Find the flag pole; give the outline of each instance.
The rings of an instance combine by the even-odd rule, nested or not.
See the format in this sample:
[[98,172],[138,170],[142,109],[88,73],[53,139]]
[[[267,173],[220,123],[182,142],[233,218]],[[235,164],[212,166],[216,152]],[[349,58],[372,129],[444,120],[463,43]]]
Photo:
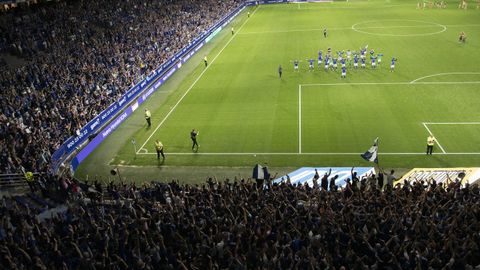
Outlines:
[[380,168],[379,159],[379,139],[377,136],[377,160],[376,164],[378,168]]

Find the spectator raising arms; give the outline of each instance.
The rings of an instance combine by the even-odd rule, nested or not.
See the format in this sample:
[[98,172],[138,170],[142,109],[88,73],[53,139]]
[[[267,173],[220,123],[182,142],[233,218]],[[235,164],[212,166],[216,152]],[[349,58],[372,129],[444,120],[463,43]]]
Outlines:
[[180,185],[176,182],[138,186],[124,183],[102,186],[97,183],[83,190],[90,190],[89,200],[71,201],[66,212],[40,219],[35,211],[14,200],[4,199],[0,207],[0,269],[413,269],[472,269],[480,264],[479,208],[480,192],[478,187],[462,186],[455,183],[447,185],[419,182],[395,187],[387,186],[384,192],[377,188],[375,176],[351,180],[344,191],[328,191],[307,186],[294,186],[290,184],[274,184],[265,189],[257,189],[255,183],[245,180],[218,182],[211,178],[203,185]]

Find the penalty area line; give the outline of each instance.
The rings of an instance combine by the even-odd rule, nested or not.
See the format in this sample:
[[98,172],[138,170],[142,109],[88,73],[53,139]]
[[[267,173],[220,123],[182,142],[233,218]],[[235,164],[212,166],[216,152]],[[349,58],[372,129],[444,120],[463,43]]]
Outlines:
[[438,85],[471,84],[480,84],[480,81],[440,81],[436,82],[384,82],[386,83],[378,82],[374,82],[352,83],[333,83],[311,84],[301,84],[302,87],[328,86],[346,86],[367,85],[420,85]]
[[437,144],[444,154],[446,154],[447,153],[441,145],[437,138],[434,135],[428,127],[426,123],[422,123],[423,125],[426,129],[430,135],[434,136]]
[[[185,97],[202,77],[205,73],[225,49],[237,35],[249,20],[255,14],[258,9],[258,6],[251,15],[251,16],[246,19],[238,30],[228,41],[224,46],[212,60],[210,64],[205,67],[205,68],[192,84],[190,86],[177,102],[167,114],[145,141],[140,148],[141,150],[147,144],[152,137],[168,118],[171,114]],[[138,150],[136,154],[141,154]]]
[[480,122],[426,122],[423,124],[432,125],[480,125]]

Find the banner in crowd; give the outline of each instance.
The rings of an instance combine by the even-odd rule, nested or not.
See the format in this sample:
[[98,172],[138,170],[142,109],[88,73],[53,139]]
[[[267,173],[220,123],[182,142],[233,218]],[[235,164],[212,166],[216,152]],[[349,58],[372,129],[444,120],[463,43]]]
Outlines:
[[476,182],[480,179],[480,168],[473,167],[471,168],[417,168],[413,169],[406,174],[399,180],[393,184],[403,184],[405,180],[410,182],[421,181],[429,182],[434,179],[438,183],[448,183],[453,182],[457,180],[464,184],[468,183],[472,184]]
[[[52,156],[53,169],[56,171],[63,160],[82,144],[90,137],[91,141],[84,147],[72,161],[71,168],[74,172],[79,164],[116,128],[129,116],[155,91],[186,62],[208,42],[223,28],[237,16],[245,7],[244,4],[223,18],[207,31],[181,50],[156,70],[151,73],[148,77],[136,85],[124,94],[120,100],[110,105],[108,109],[104,111],[87,124],[79,133],[76,137],[69,138]],[[100,132],[96,134],[110,119],[121,112],[121,113]],[[132,105],[127,107],[127,103]],[[133,104],[130,103],[137,99]]]
[[[341,187],[346,187],[346,179],[351,179],[352,167],[303,167],[286,175],[280,177],[274,180],[273,183],[279,183],[286,182],[289,178],[291,183],[294,185],[302,184],[307,184],[311,187],[313,187],[313,179],[315,175],[315,171],[316,169],[319,175],[318,183],[320,186],[320,179],[331,170],[329,177],[328,176],[329,182],[332,177],[338,176],[335,182],[336,186]],[[372,167],[356,167],[352,170],[357,173],[357,177],[360,179],[375,173],[374,168]]]

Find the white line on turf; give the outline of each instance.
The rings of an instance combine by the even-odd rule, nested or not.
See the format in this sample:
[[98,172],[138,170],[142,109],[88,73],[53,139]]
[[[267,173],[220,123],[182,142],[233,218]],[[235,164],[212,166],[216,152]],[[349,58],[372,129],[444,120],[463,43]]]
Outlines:
[[[406,28],[429,28],[442,26],[442,27],[464,27],[473,26],[478,27],[480,24],[464,25],[439,25],[434,24],[430,25],[396,26],[392,26],[364,27],[354,28],[359,30],[368,29],[385,29]],[[300,32],[308,32],[323,31],[325,28],[311,28],[309,29],[293,29],[289,30],[267,31],[263,31],[247,32],[241,33],[238,35],[244,35],[267,34],[285,33]],[[328,28],[328,30],[352,30],[351,26],[347,27],[338,27]]]
[[425,122],[425,124],[430,125],[480,125],[480,122]]
[[357,85],[410,85],[408,84],[417,85],[427,85],[431,84],[432,85],[453,84],[480,84],[480,81],[460,81],[458,82],[414,82],[416,83],[408,82],[402,82],[380,83],[376,82],[368,83],[370,82],[360,83],[335,83],[313,84],[302,84],[301,83],[302,87],[311,86],[336,86]]
[[[443,75],[458,74],[480,74],[475,72],[457,72],[455,73],[443,73],[435,74],[419,78],[410,82],[379,83],[342,83],[320,84],[299,84],[299,129],[301,128],[301,91],[303,86],[329,86],[362,85],[401,85],[418,84],[422,85],[433,84],[433,85],[440,84],[476,84],[480,83],[480,81],[452,82],[417,82],[421,79]],[[423,125],[429,134],[433,134],[427,125],[480,125],[480,122],[422,122]],[[447,153],[436,137],[437,144],[443,153],[439,154],[452,155],[479,155],[480,153],[473,152],[469,153]],[[300,150],[298,154],[306,155],[310,154],[317,155],[326,155],[330,154],[335,155],[347,155],[358,154],[356,153],[303,153],[302,154]],[[423,153],[380,153],[386,155],[392,154],[393,155],[410,155],[425,154]],[[301,130],[299,130],[299,146],[301,142]]]
[[440,76],[449,75],[480,75],[480,72],[450,72],[448,73],[441,73],[433,74],[418,78],[410,82],[411,84],[416,83],[421,80],[428,78]]
[[[163,124],[184,98],[196,84],[204,74],[215,61],[218,57],[237,35],[249,20],[256,12],[259,8],[258,6],[252,13],[244,22],[231,38],[228,41],[225,45],[212,60],[196,79],[182,96],[157,126],[155,129],[141,146],[140,149],[144,148],[144,147],[156,132]],[[136,154],[140,154],[138,150]]]
[[[438,27],[441,25],[433,24],[431,25],[414,25],[396,26],[380,26],[362,27],[355,27],[355,29],[361,29],[359,30],[368,29],[387,29],[406,28],[427,28]],[[351,29],[353,29],[352,27]]]
[[428,127],[426,123],[422,123],[424,127],[425,127],[429,134],[435,137],[437,144],[444,154],[446,154],[446,152],[438,140],[438,137],[437,139]]
[[[171,153],[166,153],[166,155],[173,155],[186,156],[195,155],[218,156],[244,156],[251,155],[251,156],[255,155],[259,156],[260,155],[269,155],[273,156],[282,155],[339,155],[359,155],[364,153],[357,152],[359,153],[345,152],[324,152],[312,153],[314,152],[306,153],[294,153],[296,152],[288,153],[252,153],[254,152],[248,153],[228,153],[214,152],[210,153],[196,152],[195,153],[191,152],[175,152]],[[379,155],[389,155],[393,156],[398,155],[425,155],[425,152],[380,152]],[[480,155],[480,152],[446,152],[444,153],[432,153],[435,155]],[[156,153],[139,153],[139,155],[156,155]]]
[[302,110],[301,101],[301,89],[302,85],[299,85],[299,101],[298,122],[298,143],[298,153],[301,154],[302,152],[302,127],[301,122],[302,124],[301,114]]
[[[379,36],[404,37],[423,36],[425,36],[439,34],[446,31],[447,27],[444,25],[433,22],[414,20],[392,19],[389,20],[376,20],[360,22],[352,25],[351,28],[354,31],[361,33]],[[428,27],[436,26],[434,27],[441,27],[442,29],[438,31],[429,33],[411,34],[398,34],[378,33],[374,33],[362,30],[365,29],[370,29],[372,28],[364,27],[357,27],[357,26],[362,24],[374,22],[376,23],[381,22],[379,23],[386,22],[387,21],[398,21],[402,22],[405,21],[409,22],[422,23],[430,24],[431,25],[406,26],[402,26],[404,27],[417,28],[429,26]],[[382,27],[375,27],[372,29],[382,29]]]

